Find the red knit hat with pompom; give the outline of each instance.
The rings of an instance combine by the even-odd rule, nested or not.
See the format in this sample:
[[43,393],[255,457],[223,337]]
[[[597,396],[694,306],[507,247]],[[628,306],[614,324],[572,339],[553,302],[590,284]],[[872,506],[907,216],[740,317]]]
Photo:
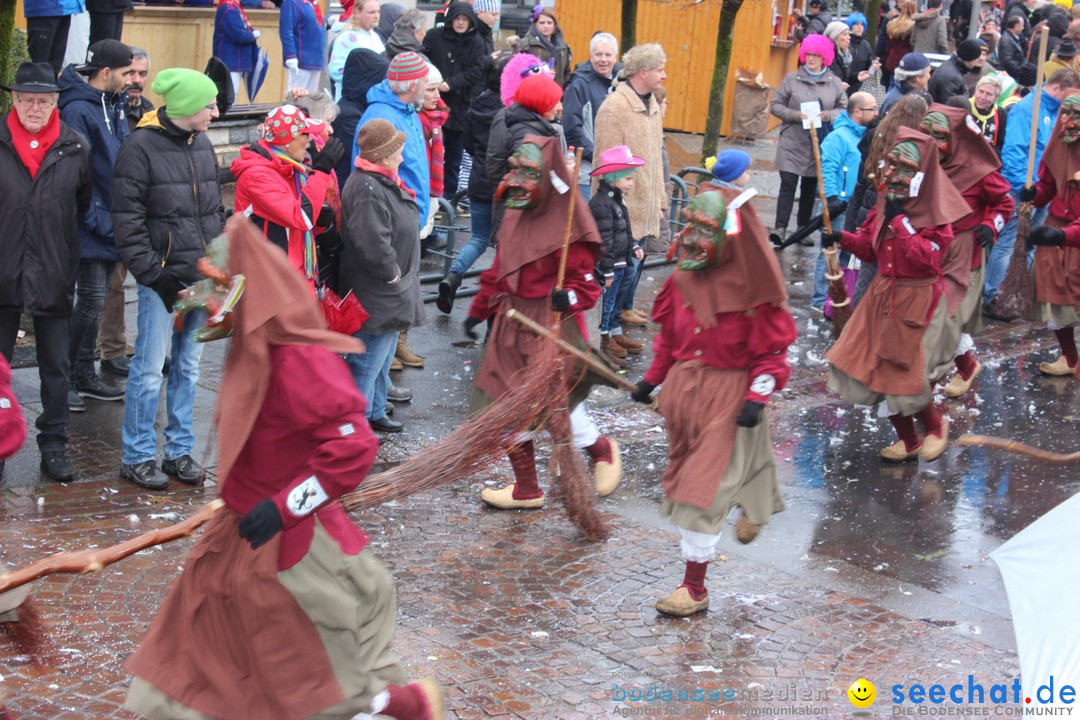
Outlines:
[[524,79],[516,91],[513,99],[520,105],[541,115],[548,113],[556,107],[563,95],[563,90],[554,79],[545,74],[534,74]]

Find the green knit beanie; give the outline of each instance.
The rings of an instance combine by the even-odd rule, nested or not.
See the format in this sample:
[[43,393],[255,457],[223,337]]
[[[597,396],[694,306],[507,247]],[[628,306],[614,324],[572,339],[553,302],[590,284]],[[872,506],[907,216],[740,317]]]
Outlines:
[[185,118],[193,116],[214,100],[218,94],[218,88],[208,76],[195,70],[184,68],[171,68],[159,72],[152,83],[151,89],[164,97],[168,115],[173,118]]

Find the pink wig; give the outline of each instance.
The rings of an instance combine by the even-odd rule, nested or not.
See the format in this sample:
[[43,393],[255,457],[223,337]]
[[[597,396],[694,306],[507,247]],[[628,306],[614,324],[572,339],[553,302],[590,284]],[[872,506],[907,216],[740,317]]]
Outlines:
[[516,53],[507,63],[501,74],[500,95],[505,108],[513,104],[516,91],[524,79],[530,75],[543,72],[553,77],[549,66],[536,56],[528,53]]
[[835,47],[832,41],[823,35],[815,34],[810,34],[803,40],[799,50],[799,59],[800,65],[805,63],[807,54],[818,54],[823,58],[824,68],[828,68],[832,64],[835,54]]

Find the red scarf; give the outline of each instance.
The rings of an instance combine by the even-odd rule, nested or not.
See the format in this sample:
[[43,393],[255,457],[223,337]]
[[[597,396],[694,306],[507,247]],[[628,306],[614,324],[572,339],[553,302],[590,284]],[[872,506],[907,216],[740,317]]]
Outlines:
[[8,113],[7,124],[12,137],[12,142],[19,157],[30,173],[31,178],[35,178],[47,152],[58,139],[60,130],[60,123],[58,109],[54,108],[47,124],[36,134],[31,134],[22,126],[14,109]]
[[416,193],[405,185],[397,174],[385,167],[366,160],[359,156],[354,161],[355,167],[363,171],[383,176],[391,180],[408,195],[411,199],[415,200]]
[[323,16],[322,9],[320,3],[314,0],[303,0],[301,1],[309,5],[313,8],[318,23],[320,27],[323,25]]
[[245,24],[246,29],[251,30],[253,29],[250,21],[243,7],[238,0],[220,0],[219,5],[230,5],[238,9]]
[[442,128],[448,118],[449,113],[447,105],[440,99],[433,110],[422,110],[418,113],[425,137],[428,155],[430,175],[430,186],[432,197],[441,197],[444,190],[444,141]]

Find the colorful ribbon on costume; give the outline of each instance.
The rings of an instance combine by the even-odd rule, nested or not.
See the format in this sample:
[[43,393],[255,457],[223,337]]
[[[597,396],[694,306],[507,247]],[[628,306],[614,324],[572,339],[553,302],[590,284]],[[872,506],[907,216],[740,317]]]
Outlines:
[[[309,226],[303,230],[304,242],[304,268],[305,276],[318,284],[318,267],[314,231],[314,218],[309,218]],[[294,182],[299,198],[303,198],[303,191],[307,181],[307,177],[311,170],[310,166],[295,160],[282,150],[276,146],[269,145],[268,148],[273,156],[290,165],[294,168]]]

